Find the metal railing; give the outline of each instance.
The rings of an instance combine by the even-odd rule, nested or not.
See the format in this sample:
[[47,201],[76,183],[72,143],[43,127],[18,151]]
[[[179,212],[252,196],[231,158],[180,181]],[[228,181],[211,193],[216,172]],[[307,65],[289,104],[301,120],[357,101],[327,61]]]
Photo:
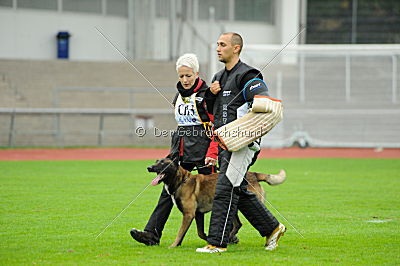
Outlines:
[[[83,92],[112,92],[127,93],[129,98],[129,108],[135,108],[135,94],[140,93],[151,94],[155,93],[154,89],[150,88],[146,88],[112,87],[70,87],[58,86],[53,88],[53,96],[52,100],[54,108],[58,108],[61,106],[62,98],[61,93],[66,92],[78,93]],[[156,88],[162,93],[171,93],[175,94],[177,89],[173,88]]]
[[[264,138],[262,145],[276,147],[289,146],[296,142],[302,142],[315,147],[400,147],[400,141],[398,134],[400,127],[400,96],[399,83],[400,73],[398,65],[400,54],[400,45],[290,45],[283,49],[284,45],[253,45],[249,44],[244,46],[241,56],[242,61],[261,70],[268,85],[271,96],[282,99],[285,107],[283,121]],[[217,71],[217,60],[210,60],[211,68]]]
[[[390,58],[391,62],[391,95],[392,103],[398,103],[398,58],[400,55],[400,45],[392,44],[379,45],[371,44],[365,45],[290,45],[285,48],[275,60],[271,61],[271,65],[278,64],[294,64],[298,65],[299,73],[299,99],[301,103],[305,103],[306,99],[306,69],[305,64],[307,58],[343,58],[344,62],[345,82],[344,99],[349,103],[351,99],[351,85],[352,75],[351,66],[352,58],[357,57],[381,57]],[[268,59],[272,59],[283,47],[282,45],[260,45],[255,44],[246,46],[243,53],[245,58],[249,60],[249,63],[260,66],[260,68],[265,66]],[[258,55],[256,56],[250,54],[255,52]],[[276,74],[281,76],[277,78],[282,78],[282,74]],[[265,56],[261,56],[264,52]],[[211,63],[215,64],[215,60]],[[280,91],[282,88],[278,88]]]
[[[398,133],[400,129],[400,109],[319,109],[289,109],[284,111],[284,120],[264,138],[262,143],[263,147],[288,147],[296,143],[301,146],[324,147],[370,147],[399,148]],[[82,145],[94,145],[101,146],[105,144],[104,140],[106,136],[124,135],[129,136],[132,141],[131,145],[134,144],[134,138],[139,139],[135,134],[135,126],[128,125],[129,130],[113,129],[106,129],[104,125],[105,117],[110,118],[114,116],[155,116],[166,115],[172,117],[173,109],[119,109],[67,108],[0,108],[0,115],[9,115],[9,122],[7,126],[4,122],[0,129],[1,133],[7,135],[7,140],[3,140],[2,146],[20,146],[19,142],[15,144],[15,139],[20,133],[32,138],[42,135],[50,136],[45,143],[39,146],[71,146],[70,142],[65,144],[62,137],[78,131],[77,139],[88,134],[92,135],[96,142],[84,143]],[[40,116],[53,116],[51,129],[43,129],[35,130],[29,129],[29,125],[24,125],[24,129],[17,129],[16,124],[19,115]],[[66,130],[61,127],[64,116],[75,116],[82,115],[88,116],[97,126],[95,130],[70,128]],[[328,135],[324,130],[320,131],[318,119],[324,121],[324,126],[335,129],[336,128],[341,132],[349,130],[352,137],[342,138],[335,130]],[[170,139],[165,137],[162,145],[169,145]],[[146,145],[151,145],[155,140],[150,138],[147,143],[140,143]],[[315,120],[314,125],[306,125],[311,120]],[[375,120],[374,124],[369,123],[371,116]],[[387,123],[390,130],[383,128]],[[172,122],[170,127],[174,128],[176,124]],[[128,145],[125,143],[119,143],[113,145]],[[380,135],[384,136],[384,140],[379,139]],[[361,126],[362,132],[358,131]]]
[[11,147],[15,146],[15,136],[19,133],[15,126],[18,115],[34,115],[38,116],[43,115],[49,115],[53,116],[53,128],[49,130],[28,130],[23,132],[24,134],[37,135],[52,135],[55,143],[59,146],[64,146],[61,140],[61,137],[69,132],[61,129],[61,115],[88,115],[98,117],[98,130],[95,132],[89,130],[85,131],[79,131],[80,134],[91,133],[91,134],[95,133],[97,136],[97,145],[102,147],[104,137],[108,134],[122,134],[130,136],[133,136],[135,129],[130,127],[130,130],[114,130],[110,133],[104,129],[104,118],[107,116],[124,115],[122,116],[143,115],[173,115],[173,109],[106,109],[84,108],[0,108],[0,114],[10,115],[8,130],[6,125],[1,131],[8,135],[7,145]]

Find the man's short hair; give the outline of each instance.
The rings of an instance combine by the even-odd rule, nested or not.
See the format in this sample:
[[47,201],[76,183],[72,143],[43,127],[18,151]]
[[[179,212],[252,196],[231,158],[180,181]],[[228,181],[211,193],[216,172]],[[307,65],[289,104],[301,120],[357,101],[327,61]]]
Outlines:
[[236,45],[240,45],[239,55],[241,53],[243,46],[243,40],[240,34],[233,32],[227,32],[222,34],[223,35],[231,35],[231,42],[233,46]]

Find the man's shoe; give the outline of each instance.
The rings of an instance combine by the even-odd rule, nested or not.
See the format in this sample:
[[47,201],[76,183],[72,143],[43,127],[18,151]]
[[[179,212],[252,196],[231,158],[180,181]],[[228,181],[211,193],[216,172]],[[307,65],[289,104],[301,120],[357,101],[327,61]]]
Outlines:
[[280,223],[278,226],[267,239],[266,246],[266,248],[265,249],[269,251],[275,250],[278,246],[278,242],[281,236],[283,236],[286,230],[286,228],[284,225]]
[[148,246],[157,245],[159,245],[159,239],[154,233],[146,231],[143,231],[133,228],[130,232],[131,235],[135,240]]
[[202,248],[198,248],[197,247],[196,252],[203,253],[214,253],[223,252],[227,251],[227,248],[217,247],[209,244],[209,245],[206,246]]

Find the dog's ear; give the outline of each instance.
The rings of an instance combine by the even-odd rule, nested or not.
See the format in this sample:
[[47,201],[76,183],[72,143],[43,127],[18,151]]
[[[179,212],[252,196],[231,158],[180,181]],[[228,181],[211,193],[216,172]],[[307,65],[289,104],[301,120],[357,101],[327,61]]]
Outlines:
[[165,158],[166,160],[166,164],[167,162],[169,166],[168,169],[175,173],[179,166],[179,156],[178,154],[174,155],[175,154],[171,153]]
[[165,157],[175,162],[176,164],[179,160],[177,159],[179,159],[179,155],[175,153],[171,153],[169,154]]

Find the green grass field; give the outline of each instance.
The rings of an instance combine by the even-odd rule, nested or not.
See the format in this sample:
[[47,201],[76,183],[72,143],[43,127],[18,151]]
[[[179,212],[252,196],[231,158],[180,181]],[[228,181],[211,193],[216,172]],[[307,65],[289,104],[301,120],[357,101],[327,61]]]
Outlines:
[[[243,217],[242,221],[244,225],[239,233],[240,244],[228,247],[228,252],[221,254],[196,254],[195,249],[206,244],[198,237],[193,223],[181,247],[173,249],[167,248],[173,241],[180,225],[181,215],[178,210],[174,209],[168,222],[160,246],[148,247],[134,242],[129,235],[130,227],[143,228],[157,201],[162,186],[150,187],[96,240],[96,236],[117,216],[124,207],[142,191],[154,176],[146,172],[146,167],[153,161],[23,162],[0,162],[0,224],[0,264],[141,264],[172,265],[218,264],[235,265],[244,264],[259,265],[288,263],[293,264],[329,264],[333,263],[356,264],[400,264],[400,258],[400,160],[378,159],[260,159],[251,170],[263,172],[276,172],[282,167],[289,173],[286,183],[276,187],[265,186],[268,200],[302,233],[302,237],[274,211],[278,219],[286,224],[289,230],[281,240],[279,249],[273,252],[266,252],[263,247],[265,242]],[[380,220],[384,223],[367,222]]]

